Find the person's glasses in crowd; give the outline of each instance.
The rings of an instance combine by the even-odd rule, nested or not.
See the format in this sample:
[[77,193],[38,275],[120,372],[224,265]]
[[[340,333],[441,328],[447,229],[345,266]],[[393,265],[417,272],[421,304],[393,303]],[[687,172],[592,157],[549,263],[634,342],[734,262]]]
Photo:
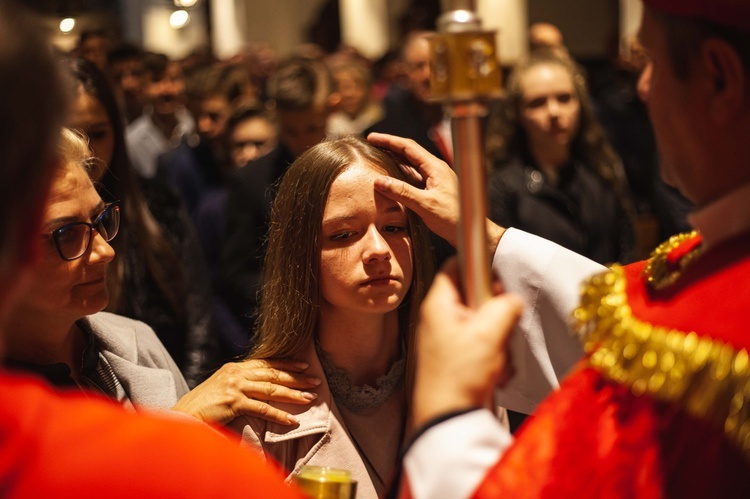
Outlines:
[[60,227],[51,232],[51,236],[62,259],[68,261],[75,260],[82,257],[89,249],[93,236],[94,229],[108,242],[112,241],[119,231],[120,221],[120,202],[116,201],[106,205],[102,212],[91,222],[73,222]]

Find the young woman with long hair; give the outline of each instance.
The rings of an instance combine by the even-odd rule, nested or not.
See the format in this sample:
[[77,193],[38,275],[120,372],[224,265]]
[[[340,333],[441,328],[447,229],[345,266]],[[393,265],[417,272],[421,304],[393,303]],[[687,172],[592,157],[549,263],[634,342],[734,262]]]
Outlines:
[[242,432],[243,440],[281,463],[293,475],[303,465],[317,465],[348,469],[358,482],[358,498],[373,498],[383,491],[408,427],[409,402],[414,361],[415,328],[419,306],[431,279],[433,266],[426,228],[412,212],[374,191],[374,179],[385,175],[405,179],[395,159],[362,139],[353,136],[318,144],[299,157],[284,175],[273,207],[265,262],[257,340],[251,359],[299,359],[311,365],[305,373],[321,377],[322,383],[312,391],[314,399],[309,406],[274,404],[293,415],[296,424],[288,426],[247,417],[236,418],[231,427]]
[[489,213],[492,220],[502,226],[518,228],[546,238],[601,263],[627,262],[636,257],[632,223],[633,211],[624,171],[595,116],[583,74],[573,60],[563,52],[554,50],[538,50],[514,69],[508,80],[505,99],[489,118],[487,129],[487,146],[491,169],[488,180]]

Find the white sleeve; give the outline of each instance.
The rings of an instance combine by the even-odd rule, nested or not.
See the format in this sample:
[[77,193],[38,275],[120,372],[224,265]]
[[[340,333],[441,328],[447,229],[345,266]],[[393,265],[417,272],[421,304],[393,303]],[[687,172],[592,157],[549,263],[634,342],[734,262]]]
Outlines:
[[559,382],[583,354],[582,345],[570,332],[570,320],[572,312],[579,302],[581,282],[590,275],[604,271],[605,267],[549,241],[516,229],[508,229],[503,236],[493,259],[493,270],[500,278],[506,290],[520,295],[524,301],[524,313],[511,339],[510,349],[515,375],[507,385],[496,391],[496,403],[509,409],[528,414],[554,389],[559,386]]
[[403,465],[411,495],[415,499],[447,497],[458,499],[468,497],[475,491],[489,470],[500,458],[503,452],[512,443],[512,437],[490,410],[482,409],[473,411],[451,418],[428,429],[412,444],[404,458]]

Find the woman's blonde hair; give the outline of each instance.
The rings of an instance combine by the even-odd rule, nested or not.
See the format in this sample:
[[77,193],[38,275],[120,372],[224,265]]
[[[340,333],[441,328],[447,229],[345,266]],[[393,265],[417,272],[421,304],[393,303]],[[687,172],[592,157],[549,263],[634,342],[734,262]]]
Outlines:
[[64,163],[65,168],[71,165],[78,165],[86,170],[87,174],[89,172],[90,164],[92,160],[92,155],[88,146],[88,141],[77,131],[67,128],[62,128],[61,135],[58,145],[58,151]]
[[[300,354],[315,337],[321,306],[321,297],[319,285],[322,219],[331,185],[340,174],[352,165],[366,163],[382,167],[386,174],[402,180],[407,180],[398,165],[391,156],[358,137],[350,136],[316,145],[301,155],[289,168],[282,180],[273,206],[263,273],[256,345],[250,356],[254,358],[289,358]],[[413,374],[414,338],[419,307],[432,278],[433,264],[427,229],[417,216],[407,210],[414,270],[410,290],[398,309],[400,334],[406,346],[408,387]]]

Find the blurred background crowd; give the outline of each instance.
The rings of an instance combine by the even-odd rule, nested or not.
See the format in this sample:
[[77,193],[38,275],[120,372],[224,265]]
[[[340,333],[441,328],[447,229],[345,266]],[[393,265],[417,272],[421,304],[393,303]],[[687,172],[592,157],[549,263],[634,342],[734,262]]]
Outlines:
[[[147,323],[153,328],[192,387],[222,363],[243,356],[251,346],[268,218],[276,186],[289,164],[306,149],[327,138],[378,131],[409,137],[451,165],[453,158],[450,125],[439,104],[429,101],[429,36],[441,11],[438,0],[405,0],[397,2],[188,0],[122,2],[34,0],[28,3],[47,18],[78,89],[70,126],[84,133],[97,160],[92,175],[104,200],[119,200],[124,214],[109,284],[109,310]],[[654,139],[643,103],[638,99],[636,84],[646,58],[626,29],[633,2],[603,2],[591,12],[575,8],[591,2],[575,2],[565,10],[556,1],[499,2],[510,16],[502,20],[499,52],[504,72],[505,99],[491,105],[486,125],[489,212],[494,221],[543,236],[601,263],[632,262],[661,239],[686,228],[687,202],[658,178]],[[433,248],[439,261],[452,251],[434,235]],[[497,8],[478,1],[490,25]],[[388,28],[376,30],[369,43],[356,43],[373,30],[373,25]]]

